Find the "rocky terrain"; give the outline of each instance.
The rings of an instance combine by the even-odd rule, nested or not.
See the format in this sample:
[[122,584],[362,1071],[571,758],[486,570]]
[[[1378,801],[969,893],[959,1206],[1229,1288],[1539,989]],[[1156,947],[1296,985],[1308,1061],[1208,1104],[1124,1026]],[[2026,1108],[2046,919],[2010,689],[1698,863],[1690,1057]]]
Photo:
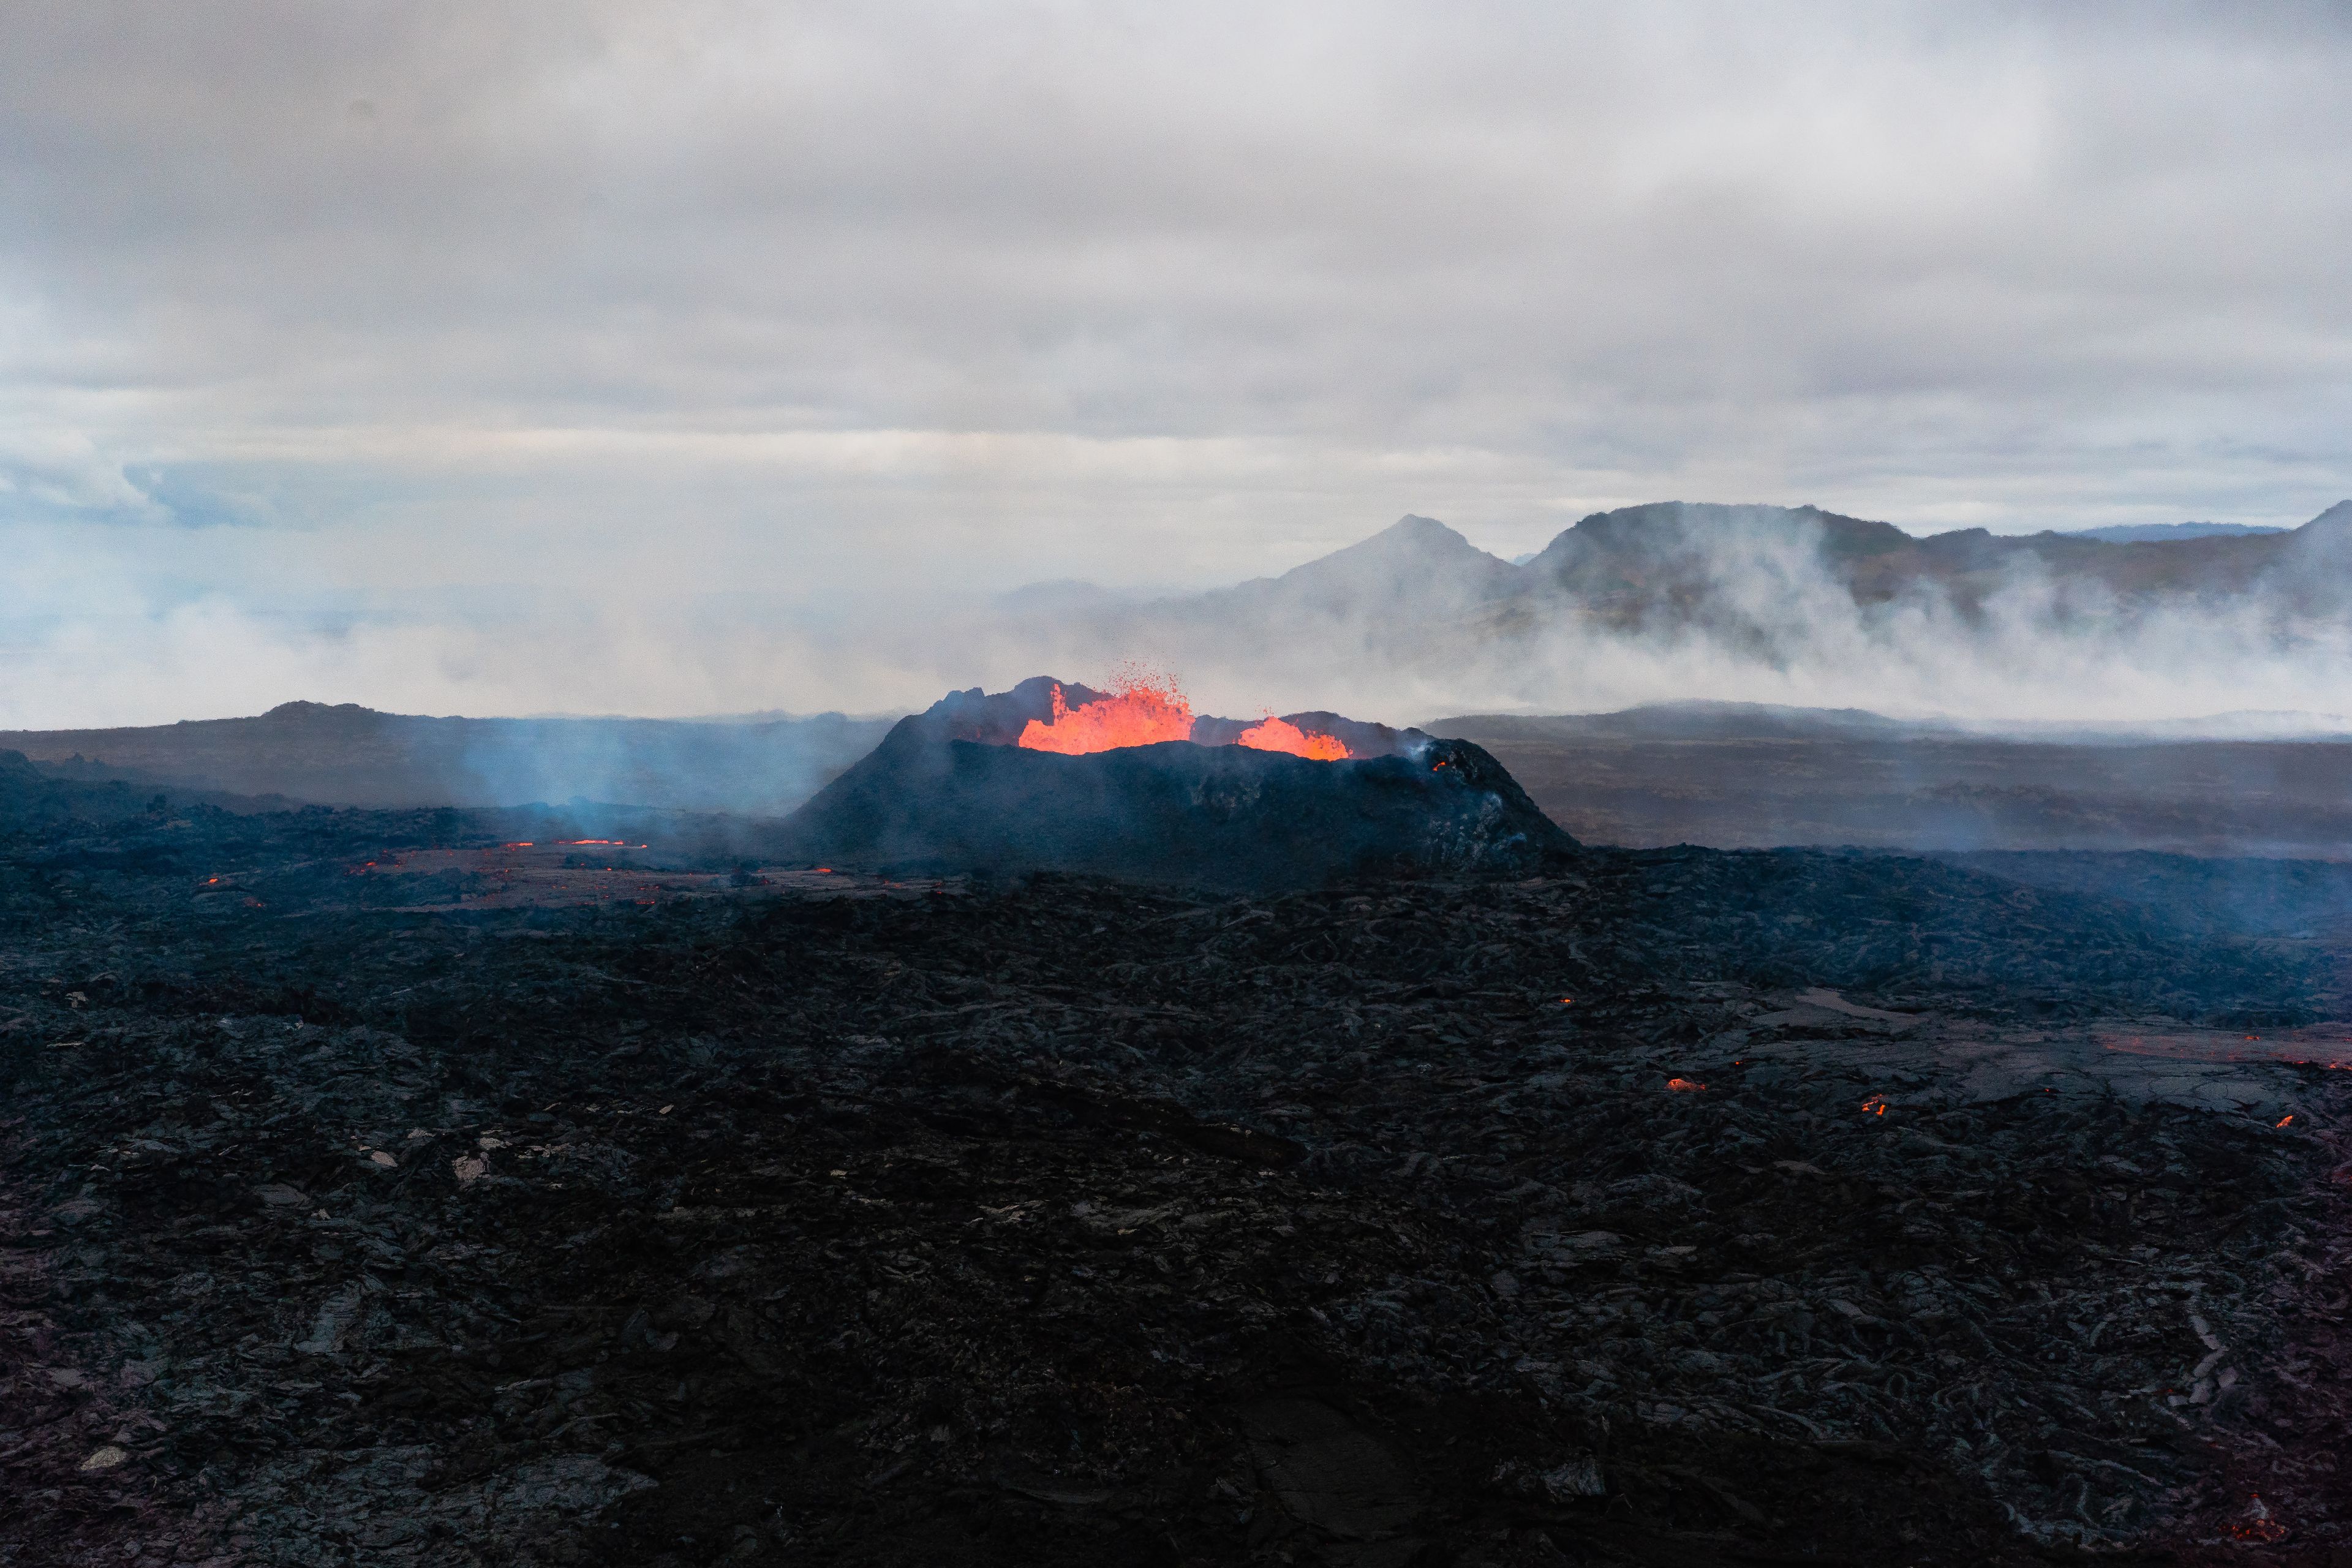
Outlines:
[[1885,855],[1592,851],[1530,878],[1377,879],[1252,898],[1048,877],[913,884],[725,856],[668,817],[611,832],[457,813],[228,813],[164,801],[11,828],[0,852],[0,1563],[1976,1563],[2066,1560],[2334,1563],[2345,1549],[2346,1184],[2347,949],[2325,932],[2257,931],[2163,863],[2019,879]]

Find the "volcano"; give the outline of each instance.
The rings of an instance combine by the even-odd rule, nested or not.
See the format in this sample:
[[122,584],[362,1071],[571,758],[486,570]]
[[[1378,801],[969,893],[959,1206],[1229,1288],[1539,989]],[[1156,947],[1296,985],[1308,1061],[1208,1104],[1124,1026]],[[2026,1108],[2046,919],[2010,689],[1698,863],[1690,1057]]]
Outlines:
[[1002,693],[960,690],[896,725],[875,751],[829,784],[784,824],[786,853],[821,861],[904,871],[1082,872],[1153,882],[1242,890],[1309,887],[1365,875],[1527,875],[1576,852],[1577,843],[1545,816],[1501,764],[1477,745],[1317,711],[1272,716],[1255,721],[1194,716],[1174,688],[1130,681],[1103,691],[1040,676]]

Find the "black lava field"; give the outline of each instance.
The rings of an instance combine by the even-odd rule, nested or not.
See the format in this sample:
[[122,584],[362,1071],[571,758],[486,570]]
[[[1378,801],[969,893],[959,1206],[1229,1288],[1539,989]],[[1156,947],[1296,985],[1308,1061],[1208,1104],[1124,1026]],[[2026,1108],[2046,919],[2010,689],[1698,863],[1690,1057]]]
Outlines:
[[478,1564],[1967,1564],[2069,1561],[2340,1563],[2352,1547],[2346,1429],[2347,940],[2328,913],[2212,912],[2212,864],[2148,857],[1951,864],[1885,854],[1549,848],[1538,862],[1349,873],[1312,886],[1213,893],[1170,879],[813,865],[753,830],[671,816],[226,810],[47,784],[19,767],[0,795],[0,1563]]

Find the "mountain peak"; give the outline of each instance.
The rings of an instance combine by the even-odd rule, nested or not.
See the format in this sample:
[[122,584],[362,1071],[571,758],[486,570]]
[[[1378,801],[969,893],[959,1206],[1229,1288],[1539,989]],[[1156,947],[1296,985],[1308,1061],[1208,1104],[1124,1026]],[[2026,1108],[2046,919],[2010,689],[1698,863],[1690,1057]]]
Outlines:
[[1308,571],[1332,562],[1375,557],[1385,558],[1436,556],[1468,560],[1480,558],[1496,560],[1473,544],[1464,534],[1437,520],[1410,512],[1387,528],[1350,546],[1346,546],[1295,570]]
[[1408,513],[1373,538],[1407,538],[1433,542],[1457,542],[1465,545],[1469,542],[1465,537],[1440,521],[1418,514]]
[[1645,574],[1665,559],[1707,556],[1724,542],[1737,539],[1810,542],[1832,559],[1863,558],[1905,549],[1916,542],[1893,524],[1847,517],[1813,506],[1740,505],[1663,500],[1588,514],[1559,534],[1529,563],[1529,570],[1545,581],[1564,581],[1600,569],[1605,576],[1625,569]]
[[1507,594],[1517,585],[1518,568],[1476,547],[1458,531],[1434,519],[1410,513],[1378,533],[1270,579],[1258,579],[1228,592],[1252,595],[1274,594],[1328,610],[1389,605],[1407,599],[1470,605]]
[[1369,570],[1391,571],[1421,563],[1441,563],[1451,568],[1484,571],[1496,567],[1509,572],[1509,564],[1474,545],[1466,537],[1440,521],[1409,513],[1395,523],[1370,537],[1292,569],[1278,581],[1308,581],[1336,573],[1352,574]]
[[2352,498],[2336,502],[2294,531],[2305,532],[2315,531],[2326,533],[2352,533]]

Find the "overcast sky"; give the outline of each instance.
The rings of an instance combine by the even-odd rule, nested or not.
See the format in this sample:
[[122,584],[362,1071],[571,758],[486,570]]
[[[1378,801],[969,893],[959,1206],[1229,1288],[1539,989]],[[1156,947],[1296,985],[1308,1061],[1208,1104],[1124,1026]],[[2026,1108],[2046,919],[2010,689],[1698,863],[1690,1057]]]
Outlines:
[[1927,531],[2210,519],[2293,525],[2352,490],[2352,12],[2342,5],[857,5],[12,2],[0,30],[0,724],[239,712],[295,695],[412,707],[669,711],[879,700],[892,676],[842,672],[794,629],[887,613],[891,601],[1056,578],[1192,585],[1279,571],[1417,510],[1513,555],[1594,509],[1652,499],[1810,502]]

